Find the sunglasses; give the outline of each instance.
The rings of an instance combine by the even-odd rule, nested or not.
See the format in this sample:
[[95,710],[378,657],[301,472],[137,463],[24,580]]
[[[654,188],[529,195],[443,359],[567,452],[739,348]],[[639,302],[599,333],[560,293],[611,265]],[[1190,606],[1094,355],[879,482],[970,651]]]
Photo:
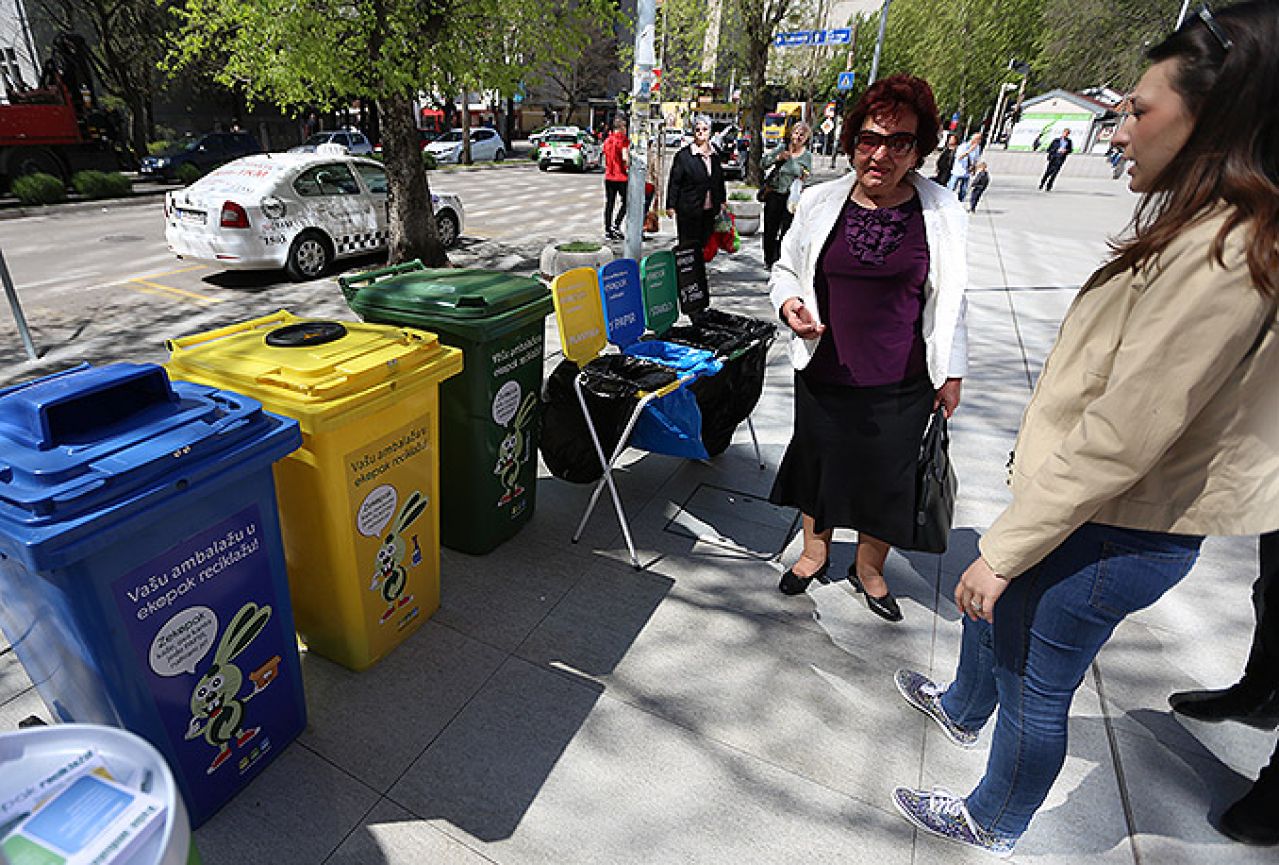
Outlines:
[[901,156],[906,154],[916,147],[917,139],[914,134],[906,132],[895,133],[887,136],[870,130],[860,130],[855,137],[856,147],[860,150],[871,153],[883,146],[887,147],[888,151],[895,156]]
[[1216,21],[1207,4],[1205,2],[1199,9],[1197,13],[1198,17],[1204,24],[1216,39],[1224,51],[1227,52],[1233,47],[1233,41],[1229,38],[1221,27]]

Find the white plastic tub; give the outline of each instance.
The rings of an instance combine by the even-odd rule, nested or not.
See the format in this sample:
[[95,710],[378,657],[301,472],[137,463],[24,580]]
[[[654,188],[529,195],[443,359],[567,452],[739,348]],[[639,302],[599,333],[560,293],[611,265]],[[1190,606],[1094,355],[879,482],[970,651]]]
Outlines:
[[188,816],[171,771],[157,750],[138,736],[120,729],[87,724],[62,724],[0,733],[0,801],[14,795],[91,747],[100,754],[112,775],[118,780],[158,798],[167,806],[163,827],[121,865],[184,865],[201,861],[193,852]]

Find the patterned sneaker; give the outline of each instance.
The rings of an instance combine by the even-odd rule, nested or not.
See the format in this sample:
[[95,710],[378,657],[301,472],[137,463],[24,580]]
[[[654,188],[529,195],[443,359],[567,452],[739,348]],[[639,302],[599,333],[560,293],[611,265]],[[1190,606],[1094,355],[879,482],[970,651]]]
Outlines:
[[1012,854],[1015,840],[1001,838],[985,830],[974,821],[968,811],[964,799],[938,786],[931,791],[914,790],[906,787],[897,787],[893,792],[893,802],[901,813],[916,827],[950,840],[986,851],[1000,858],[1008,858]]
[[939,725],[950,741],[963,748],[972,748],[978,739],[979,732],[966,729],[956,724],[945,712],[939,700],[944,689],[922,674],[911,670],[899,669],[894,676],[895,683],[902,696],[909,704],[930,717]]

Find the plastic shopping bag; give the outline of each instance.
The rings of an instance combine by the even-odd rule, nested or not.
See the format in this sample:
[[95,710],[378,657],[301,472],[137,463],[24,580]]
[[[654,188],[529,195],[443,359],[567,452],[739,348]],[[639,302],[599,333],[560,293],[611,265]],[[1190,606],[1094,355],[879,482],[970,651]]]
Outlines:
[[793,214],[797,209],[802,192],[804,188],[804,182],[802,178],[798,178],[792,182],[789,191],[787,205],[788,211]]

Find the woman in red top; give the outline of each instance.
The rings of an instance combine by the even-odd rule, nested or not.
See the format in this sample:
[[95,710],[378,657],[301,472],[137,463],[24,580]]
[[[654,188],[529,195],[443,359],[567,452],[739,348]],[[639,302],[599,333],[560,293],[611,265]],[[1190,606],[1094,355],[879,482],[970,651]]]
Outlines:
[[[629,158],[629,144],[626,119],[619,117],[613,121],[613,132],[606,140],[603,146],[605,170],[606,203],[604,213],[604,225],[606,238],[618,240],[624,238],[620,228],[625,217]],[[615,221],[613,217],[614,203],[619,197],[622,202]]]

